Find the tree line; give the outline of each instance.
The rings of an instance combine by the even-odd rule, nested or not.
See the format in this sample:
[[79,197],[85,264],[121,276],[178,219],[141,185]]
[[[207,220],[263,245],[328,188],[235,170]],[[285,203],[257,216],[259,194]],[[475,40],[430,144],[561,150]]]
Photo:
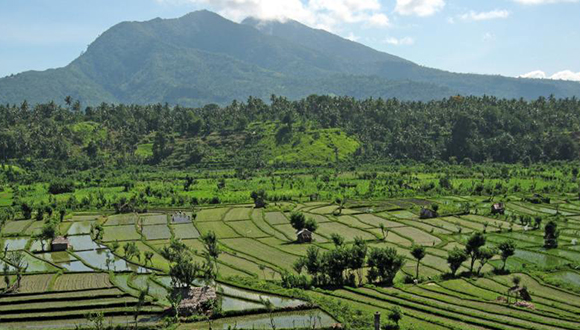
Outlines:
[[[42,160],[45,165],[84,169],[92,166],[110,164],[119,165],[137,163],[136,152],[139,144],[148,139],[153,145],[151,162],[158,161],[170,154],[175,140],[206,136],[212,133],[229,134],[236,132],[247,134],[246,144],[256,144],[247,128],[250,122],[278,121],[284,124],[278,127],[285,134],[303,130],[305,126],[319,128],[339,128],[360,141],[362,145],[355,155],[362,161],[370,162],[388,159],[427,161],[440,160],[454,162],[481,162],[490,161],[510,163],[577,159],[580,128],[580,100],[574,98],[568,99],[542,98],[532,101],[499,99],[492,97],[452,97],[438,101],[422,102],[400,101],[396,99],[375,99],[357,100],[353,98],[313,95],[302,100],[290,101],[283,97],[272,96],[269,102],[250,97],[246,102],[235,101],[224,107],[211,104],[199,108],[171,107],[167,104],[144,105],[104,104],[94,107],[84,107],[69,98],[63,107],[53,102],[32,106],[25,102],[19,105],[0,105],[0,160],[4,162],[15,161],[20,164],[31,166]],[[201,160],[197,145],[190,143],[185,148],[193,162]],[[250,157],[245,152],[235,156],[240,159]]]

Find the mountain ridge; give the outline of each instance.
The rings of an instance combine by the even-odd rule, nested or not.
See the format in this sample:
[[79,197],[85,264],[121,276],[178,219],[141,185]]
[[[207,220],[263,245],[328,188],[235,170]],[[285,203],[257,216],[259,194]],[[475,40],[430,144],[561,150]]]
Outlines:
[[188,106],[200,106],[210,103],[226,104],[235,99],[243,100],[250,96],[268,99],[271,94],[283,95],[291,99],[299,99],[312,94],[346,95],[359,98],[376,97],[424,101],[458,95],[490,95],[502,98],[521,98],[530,99],[545,96],[567,97],[580,96],[580,83],[523,79],[486,75],[462,74],[424,67],[407,60],[340,37],[323,30],[312,29],[296,21],[264,21],[249,17],[238,24],[209,11],[195,11],[179,18],[165,19],[158,18],[143,22],[121,22],[108,29],[93,42],[84,53],[65,67],[43,71],[29,71],[0,79],[0,103],[20,103],[26,99],[30,103],[41,103],[53,100],[62,103],[67,94],[85,104],[94,105],[102,103],[167,103]]

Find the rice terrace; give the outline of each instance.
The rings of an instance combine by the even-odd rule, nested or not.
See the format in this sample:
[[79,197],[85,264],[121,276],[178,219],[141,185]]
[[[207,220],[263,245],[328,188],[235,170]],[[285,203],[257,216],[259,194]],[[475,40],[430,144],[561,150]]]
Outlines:
[[578,47],[580,0],[58,0],[0,1],[0,330],[580,330],[580,67]]
[[[484,185],[449,195],[444,187],[466,186],[481,179],[455,178],[453,173],[465,171],[459,164],[444,176],[430,168],[411,167],[404,181],[435,186],[431,191],[417,193],[410,187],[398,191],[400,198],[365,198],[379,193],[369,191],[371,181],[377,191],[386,191],[388,178],[401,177],[392,169],[376,173],[350,171],[289,177],[283,172],[238,179],[232,171],[212,171],[195,178],[180,171],[140,174],[133,188],[111,187],[103,199],[122,196],[113,209],[83,211],[83,204],[95,205],[94,189],[89,186],[53,196],[48,191],[58,183],[19,185],[4,192],[2,203],[9,206],[17,197],[23,208],[4,207],[1,245],[3,273],[0,322],[2,328],[70,328],[114,325],[150,327],[171,323],[179,329],[222,329],[371,328],[375,312],[383,314],[383,323],[416,329],[578,329],[580,305],[580,249],[577,244],[580,228],[580,203],[571,177],[562,174],[547,178],[543,168],[520,170],[515,166],[487,167],[493,178]],[[215,305],[189,310],[185,304],[190,293],[175,299],[175,288],[184,285],[215,291]],[[225,201],[218,203],[200,196],[211,191],[210,185],[223,185],[218,194]],[[124,197],[135,190],[150,191],[144,194],[145,205]],[[311,186],[320,182],[308,196],[291,186]],[[267,182],[269,192],[244,190]],[[312,233],[302,242],[297,235],[298,228]],[[551,225],[557,227],[553,241],[547,236]],[[40,204],[28,213],[25,207],[34,200]],[[179,198],[162,198],[163,194],[174,194]],[[500,176],[516,172],[510,180]],[[191,181],[196,189],[184,188]],[[554,194],[555,189],[571,193]],[[532,189],[548,193],[533,194]],[[399,319],[389,320],[395,312]],[[463,193],[472,189],[481,193]]]

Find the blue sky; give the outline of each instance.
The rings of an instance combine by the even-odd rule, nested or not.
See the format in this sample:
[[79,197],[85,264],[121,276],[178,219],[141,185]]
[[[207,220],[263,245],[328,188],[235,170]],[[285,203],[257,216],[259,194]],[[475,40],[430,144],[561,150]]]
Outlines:
[[0,0],[0,77],[28,70],[42,70],[66,65],[79,55],[100,34],[113,25],[122,21],[141,21],[156,18],[174,18],[199,9],[211,9],[237,22],[251,14],[266,19],[294,18],[310,26],[326,29],[379,50],[400,56],[422,65],[453,71],[516,76],[532,72],[530,77],[550,77],[580,80],[580,0],[574,0],[25,0]]

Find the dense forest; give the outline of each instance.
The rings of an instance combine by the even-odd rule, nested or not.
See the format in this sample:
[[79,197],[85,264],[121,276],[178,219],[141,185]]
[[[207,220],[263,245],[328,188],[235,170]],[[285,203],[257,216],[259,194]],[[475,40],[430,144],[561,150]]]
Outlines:
[[[67,98],[64,106],[51,103],[32,106],[26,103],[0,106],[0,157],[3,163],[29,167],[84,169],[96,166],[118,166],[143,163],[162,164],[179,150],[178,157],[187,157],[188,161],[177,164],[184,167],[194,164],[203,167],[206,155],[216,151],[206,137],[211,136],[222,139],[222,144],[236,139],[238,151],[247,150],[252,152],[235,152],[230,155],[245,166],[263,166],[264,162],[248,162],[248,158],[260,158],[261,127],[269,123],[277,145],[285,144],[289,137],[307,133],[319,129],[335,129],[337,134],[345,134],[358,146],[355,151],[335,160],[342,162],[372,163],[399,160],[429,161],[438,160],[461,163],[492,161],[510,163],[576,159],[578,155],[578,140],[580,133],[580,102],[577,98],[568,99],[540,98],[534,101],[496,99],[492,97],[456,97],[430,102],[405,102],[394,99],[375,99],[357,100],[352,97],[313,96],[297,101],[290,101],[283,97],[272,96],[269,102],[250,97],[246,102],[234,102],[225,107],[210,104],[200,108],[171,107],[159,104],[146,106],[105,104],[95,107],[84,107],[77,101]],[[150,152],[139,152],[148,148]]]

